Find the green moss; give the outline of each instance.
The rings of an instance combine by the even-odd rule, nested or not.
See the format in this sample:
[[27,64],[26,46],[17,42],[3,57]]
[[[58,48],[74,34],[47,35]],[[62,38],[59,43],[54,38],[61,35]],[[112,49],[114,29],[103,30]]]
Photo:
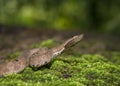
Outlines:
[[118,65],[120,65],[120,52],[118,51],[119,52],[116,51],[112,52],[114,51],[110,52],[111,51],[105,53],[106,57],[107,55],[107,59],[108,59],[112,62]]
[[21,52],[17,51],[13,53],[12,53],[7,56],[7,60],[10,60],[15,58],[19,56],[21,54],[19,53]]
[[55,46],[60,45],[53,40],[51,39],[47,39],[49,40],[45,40],[37,44],[35,44],[31,45],[31,48],[39,48],[46,47],[51,48]]
[[113,63],[109,61],[102,56],[98,55],[88,55],[76,56],[68,55],[64,56],[62,55],[57,58],[54,59],[48,64],[39,68],[38,70],[34,70],[28,67],[23,72],[19,74],[15,74],[9,75],[5,77],[1,77],[0,80],[0,86],[13,86],[17,85],[22,86],[59,86],[87,86],[85,85],[92,86],[119,86],[120,84],[120,66]]

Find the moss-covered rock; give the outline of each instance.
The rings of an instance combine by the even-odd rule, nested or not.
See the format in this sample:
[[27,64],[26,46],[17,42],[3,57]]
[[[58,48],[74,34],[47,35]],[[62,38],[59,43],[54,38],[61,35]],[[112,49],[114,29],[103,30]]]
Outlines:
[[67,56],[62,55],[57,58],[53,59],[50,63],[44,66],[39,68],[36,70],[34,70],[28,67],[23,72],[19,74],[15,74],[9,75],[5,77],[1,77],[0,80],[0,86],[13,86],[17,85],[22,86],[59,86],[87,86],[85,85],[92,86],[119,86],[120,84],[120,66],[115,64],[111,62],[110,62],[102,56],[98,55],[85,55],[79,56],[65,55]]

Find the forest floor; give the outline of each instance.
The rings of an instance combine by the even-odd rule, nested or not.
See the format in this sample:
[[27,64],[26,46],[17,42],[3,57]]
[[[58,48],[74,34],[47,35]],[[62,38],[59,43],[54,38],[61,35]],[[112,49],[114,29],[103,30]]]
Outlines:
[[[81,34],[81,33],[84,34],[84,38],[83,39],[75,48],[77,48],[76,51],[80,50],[79,51],[80,54],[98,54],[96,53],[103,55],[107,55],[106,52],[120,52],[120,43],[119,36],[117,35],[101,33],[96,33],[75,31],[56,31],[52,29],[38,29],[30,28],[20,27],[16,27],[10,26],[12,27],[6,26],[1,26],[0,29],[0,59],[3,59],[7,57],[10,53],[14,53],[15,51],[19,51],[23,52],[25,50],[29,50],[31,45],[38,44],[36,43],[41,43],[42,41],[50,39],[54,40],[54,41],[59,43],[59,44],[63,42],[67,39],[73,36]],[[79,46],[79,49],[76,47]],[[109,55],[108,57],[110,57]]]
[[0,61],[7,58],[8,57],[18,51],[20,52],[24,52],[25,50],[29,50],[32,48],[39,47],[44,42],[45,45],[41,47],[45,46],[50,48],[60,44],[70,37],[81,34],[84,34],[84,37],[79,44],[78,44],[71,49],[65,52],[65,54],[59,56],[47,65],[42,67],[36,71],[28,67],[22,73],[14,75],[9,75],[5,77],[1,77],[0,80],[0,85],[3,86],[13,85],[28,86],[47,86],[57,86],[55,85],[64,86],[93,86],[119,86],[120,84],[120,42],[119,38],[120,36],[111,34],[101,33],[88,32],[78,31],[57,31],[50,29],[45,29],[47,28],[42,29],[38,29],[21,27],[16,27],[10,26],[12,27],[6,26],[0,26]]

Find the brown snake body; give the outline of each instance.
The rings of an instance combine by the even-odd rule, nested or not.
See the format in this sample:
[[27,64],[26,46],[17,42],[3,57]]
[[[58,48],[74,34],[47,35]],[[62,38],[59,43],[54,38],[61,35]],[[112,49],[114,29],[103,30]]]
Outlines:
[[60,46],[49,49],[45,48],[40,49],[38,48],[33,49],[26,52],[24,52],[24,54],[10,61],[5,62],[0,64],[0,76],[5,76],[9,74],[14,74],[18,73],[22,71],[27,67],[29,66],[34,67],[41,67],[41,66],[46,64],[50,62],[52,59],[53,58],[60,54],[65,50],[73,46],[79,42],[83,37],[83,35],[78,35],[76,36],[75,36],[69,39],[62,44]]

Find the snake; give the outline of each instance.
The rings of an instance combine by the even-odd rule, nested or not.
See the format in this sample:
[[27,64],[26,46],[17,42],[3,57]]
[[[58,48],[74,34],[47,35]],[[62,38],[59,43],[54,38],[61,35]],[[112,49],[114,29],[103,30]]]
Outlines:
[[19,56],[9,61],[7,61],[0,63],[0,76],[5,76],[11,74],[16,74],[21,72],[27,67],[40,67],[48,63],[55,57],[56,57],[65,51],[65,50],[70,48],[80,42],[83,37],[83,34],[79,34],[81,35],[77,35],[70,38],[64,42],[60,45],[49,49],[47,48],[35,48],[27,51],[23,53]]

